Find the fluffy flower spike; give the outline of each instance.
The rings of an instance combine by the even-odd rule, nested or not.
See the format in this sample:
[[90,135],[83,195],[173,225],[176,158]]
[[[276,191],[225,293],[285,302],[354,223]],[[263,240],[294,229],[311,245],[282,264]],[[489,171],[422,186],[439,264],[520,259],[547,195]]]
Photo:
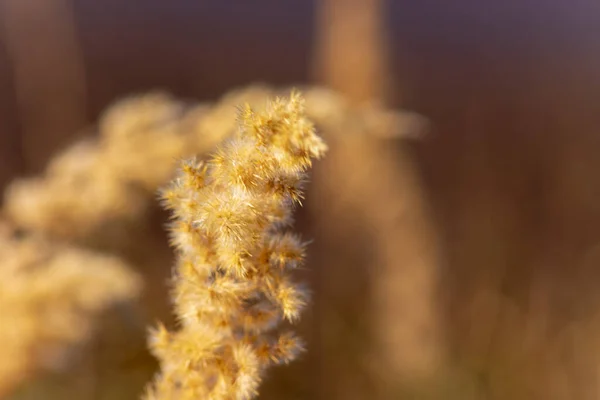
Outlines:
[[178,177],[161,193],[164,204],[172,213],[171,236],[178,258],[174,273],[173,298],[180,325],[179,331],[169,332],[162,326],[152,331],[150,345],[161,364],[161,372],[146,393],[146,399],[175,400],[207,399],[216,400],[248,400],[256,397],[264,372],[269,366],[292,361],[304,348],[301,340],[291,333],[280,332],[279,328],[283,320],[295,322],[308,301],[307,290],[292,280],[291,272],[305,261],[305,245],[298,237],[285,231],[290,222],[294,206],[302,199],[306,172],[314,159],[323,156],[327,147],[316,134],[313,124],[305,117],[303,99],[297,91],[287,99],[277,99],[269,104],[264,112],[255,113],[248,105],[239,109],[239,131],[233,138],[220,147],[207,162],[192,160],[183,162]]

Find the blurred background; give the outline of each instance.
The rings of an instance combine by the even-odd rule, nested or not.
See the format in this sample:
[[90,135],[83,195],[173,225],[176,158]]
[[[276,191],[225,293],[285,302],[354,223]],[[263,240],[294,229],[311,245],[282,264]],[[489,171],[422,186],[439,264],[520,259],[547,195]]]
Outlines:
[[[0,188],[17,178],[41,175],[52,158],[82,137],[98,135],[96,123],[110,105],[123,97],[161,89],[189,102],[214,102],[230,91],[261,82],[278,88],[324,86],[343,96],[353,116],[367,107],[414,111],[427,121],[427,128],[417,135],[348,134],[339,126],[323,131],[331,150],[326,160],[317,164],[306,207],[297,218],[305,237],[312,238],[308,277],[315,292],[314,304],[301,329],[309,341],[308,352],[300,362],[270,374],[259,398],[318,399],[600,399],[600,180],[600,3],[582,0],[514,1],[291,0],[221,1],[157,0],[0,0]],[[135,399],[156,368],[141,341],[131,359],[72,361],[86,366],[86,379],[66,370],[30,374],[8,398]],[[164,264],[148,273],[138,267],[154,295],[144,317],[151,322],[168,317],[168,297],[164,286],[170,270],[169,252],[161,228],[165,215],[156,209],[147,214],[152,228],[137,226],[138,232],[152,230]],[[64,235],[59,240],[103,251],[110,246]],[[96,340],[91,348],[101,352],[124,345],[118,341]],[[120,370],[136,376],[137,381],[112,377]],[[107,390],[108,385],[131,386],[128,391]],[[100,365],[108,365],[114,373],[104,373]]]

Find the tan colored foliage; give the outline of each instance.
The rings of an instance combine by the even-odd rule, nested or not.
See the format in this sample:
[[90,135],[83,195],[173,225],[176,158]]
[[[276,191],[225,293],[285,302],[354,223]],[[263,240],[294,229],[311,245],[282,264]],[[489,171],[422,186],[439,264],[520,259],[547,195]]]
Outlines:
[[311,166],[311,159],[321,157],[327,148],[315,133],[313,124],[305,117],[302,98],[294,92],[289,100],[277,100],[267,106],[267,111],[257,114],[248,106],[241,111],[239,133],[221,146],[208,162],[190,160],[182,165],[180,174],[162,194],[166,205],[173,213],[174,220],[171,227],[172,241],[177,253],[177,262],[174,274],[173,300],[180,327],[172,333],[161,327],[152,332],[151,343],[153,351],[161,362],[161,373],[145,398],[152,399],[250,399],[255,397],[265,371],[269,366],[292,361],[302,349],[302,343],[292,332],[280,332],[277,328],[283,320],[295,323],[308,300],[306,291],[292,279],[291,272],[302,265],[304,258],[304,244],[295,236],[286,232],[294,205],[301,201],[306,169]]
[[68,360],[70,351],[89,337],[94,329],[94,321],[99,314],[112,306],[135,298],[139,292],[141,282],[125,263],[113,256],[99,254],[49,241],[39,237],[30,236],[21,238],[14,235],[6,224],[0,233],[0,311],[0,342],[2,346],[2,356],[0,360],[0,394],[8,392],[28,375],[41,370],[59,370]]

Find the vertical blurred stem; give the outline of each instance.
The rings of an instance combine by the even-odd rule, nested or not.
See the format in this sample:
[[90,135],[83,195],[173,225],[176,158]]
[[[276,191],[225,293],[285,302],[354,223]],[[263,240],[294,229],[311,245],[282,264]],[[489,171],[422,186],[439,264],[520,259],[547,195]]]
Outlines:
[[21,146],[18,128],[18,123],[16,115],[16,103],[13,97],[13,84],[4,42],[2,35],[0,35],[0,160],[2,160],[0,167],[0,191],[3,191],[7,183],[16,175],[22,172],[24,168],[24,161],[22,157]]
[[[84,127],[86,120],[86,97],[84,68],[80,49],[77,40],[72,5],[69,0],[0,0],[0,35],[5,47],[12,74],[21,136],[21,148],[24,167],[31,172],[41,170],[54,151],[69,140],[76,131]],[[85,360],[85,365],[75,379],[78,386],[79,398],[93,399],[95,391],[95,378],[87,370],[94,367],[94,360],[91,356]]]
[[77,40],[72,5],[69,0],[0,0],[0,32],[3,36],[12,70],[22,137],[23,156],[27,169],[35,171],[41,169],[53,151],[65,143],[74,133],[85,125],[86,117],[86,94],[84,70],[81,53]]
[[[410,156],[397,141],[378,139],[366,132],[362,135],[341,136],[335,141],[329,138],[331,151],[326,162],[328,178],[321,181],[319,175],[314,176],[314,185],[322,185],[313,192],[328,194],[327,204],[321,204],[317,212],[328,217],[315,218],[318,232],[327,232],[326,237],[318,240],[324,247],[322,253],[339,255],[340,248],[345,253],[354,251],[356,255],[342,264],[333,260],[318,268],[321,302],[318,317],[321,323],[320,356],[321,370],[337,371],[319,381],[321,398],[358,398],[398,399],[401,391],[413,391],[421,398],[431,391],[424,389],[436,378],[442,357],[439,306],[437,291],[439,260],[438,245],[418,173]],[[386,37],[385,0],[322,0],[317,2],[317,29],[314,59],[316,81],[340,92],[357,105],[368,102],[388,103],[394,94],[390,66],[389,42]],[[340,343],[349,343],[347,336],[361,337],[360,343],[342,353]],[[355,289],[361,286],[352,280],[352,276],[367,279],[368,293],[360,293]],[[335,318],[346,331],[331,339],[331,332],[342,332],[334,325]],[[362,238],[362,242],[349,244],[347,237]],[[348,169],[349,165],[360,165],[359,171]],[[332,227],[345,227],[344,231],[335,233]],[[354,305],[354,313],[347,313],[348,304]],[[365,321],[369,327],[364,332],[361,324]],[[345,216],[335,211],[348,210]],[[336,170],[335,165],[347,167]]]
[[356,103],[373,99],[386,100],[390,94],[389,48],[385,30],[384,15],[385,0],[319,0],[317,4],[317,29],[315,45],[314,74],[317,81],[341,92]]

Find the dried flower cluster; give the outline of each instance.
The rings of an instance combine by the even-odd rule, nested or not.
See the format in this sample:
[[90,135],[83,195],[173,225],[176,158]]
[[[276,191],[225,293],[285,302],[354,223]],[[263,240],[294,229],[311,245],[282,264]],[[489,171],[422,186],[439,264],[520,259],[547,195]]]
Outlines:
[[[97,240],[98,233],[122,242],[133,235],[121,232],[124,224],[144,220],[146,210],[152,203],[155,191],[173,177],[173,159],[206,153],[235,132],[235,105],[249,103],[257,110],[263,110],[268,99],[283,91],[256,85],[247,88],[230,92],[214,105],[204,104],[190,105],[162,93],[152,93],[118,101],[105,112],[97,126],[99,138],[87,138],[75,144],[56,156],[49,165],[44,176],[17,180],[6,190],[4,211],[19,227],[64,238],[91,241]],[[359,131],[375,136],[403,135],[407,125],[421,122],[415,115],[374,107],[355,107],[338,94],[319,87],[308,87],[304,91],[307,102],[306,114],[327,134],[335,135]]]
[[173,158],[211,148],[221,139],[207,136],[187,127],[193,125],[203,111],[202,107],[188,107],[160,92],[123,100],[117,103],[106,112],[99,124],[99,138],[83,140],[53,159],[44,177],[15,181],[5,195],[5,208],[7,213],[19,226],[62,237],[73,238],[84,237],[112,222],[139,218],[151,201],[153,191],[171,177]]
[[[42,177],[16,180],[5,194],[4,212],[19,229],[55,239],[66,239],[70,243],[122,256],[132,268],[143,275],[145,287],[143,294],[140,326],[145,318],[167,318],[168,307],[164,302],[164,266],[172,256],[164,243],[162,230],[148,218],[157,188],[165,184],[174,174],[175,159],[204,154],[237,131],[236,106],[247,102],[259,113],[269,105],[267,99],[284,93],[284,89],[274,89],[267,86],[254,85],[229,92],[214,104],[190,104],[161,93],[151,93],[118,101],[104,113],[97,127],[98,136],[83,139],[56,156]],[[357,107],[336,93],[319,87],[307,87],[303,89],[306,100],[305,115],[316,124],[323,136],[333,141],[350,136],[403,136],[407,126],[422,122],[412,114],[375,107]],[[48,300],[48,309],[53,309],[52,302],[62,302],[72,294],[67,287],[57,287],[54,298]],[[129,341],[136,349],[143,346],[143,332],[129,331]],[[116,341],[104,338],[107,345],[103,352],[125,354],[123,347],[109,348]],[[101,371],[115,371],[116,355],[105,364],[94,366]],[[121,379],[101,384],[107,390],[120,391]],[[145,365],[135,365],[147,374],[154,366],[146,357]],[[45,336],[36,339],[36,349],[46,348]],[[319,208],[312,212],[327,213],[330,220],[332,211]],[[94,283],[96,271],[90,269],[89,280]],[[110,332],[123,330],[117,326]]]
[[173,300],[181,328],[173,333],[160,326],[151,333],[151,348],[161,363],[161,372],[146,395],[146,399],[240,399],[250,399],[256,395],[263,373],[268,366],[292,361],[302,349],[302,343],[294,334],[277,329],[283,319],[294,323],[307,301],[307,292],[291,279],[291,271],[299,267],[304,259],[304,245],[297,236],[284,231],[291,224],[293,207],[303,198],[302,188],[311,159],[322,157],[327,147],[316,134],[312,123],[305,117],[302,97],[293,92],[289,100],[277,100],[269,104],[263,113],[255,113],[248,105],[241,110],[239,133],[224,145],[206,162],[191,160],[183,163],[180,174],[162,194],[167,207],[173,212],[172,241],[178,257],[174,275]]
[[39,237],[16,237],[9,226],[3,223],[0,228],[0,336],[2,355],[0,359],[0,396],[17,385],[23,378],[39,369],[55,369],[63,365],[69,349],[74,345],[82,343],[91,333],[95,316],[109,307],[136,297],[140,289],[140,279],[130,271],[129,267],[117,258],[58,244]]

